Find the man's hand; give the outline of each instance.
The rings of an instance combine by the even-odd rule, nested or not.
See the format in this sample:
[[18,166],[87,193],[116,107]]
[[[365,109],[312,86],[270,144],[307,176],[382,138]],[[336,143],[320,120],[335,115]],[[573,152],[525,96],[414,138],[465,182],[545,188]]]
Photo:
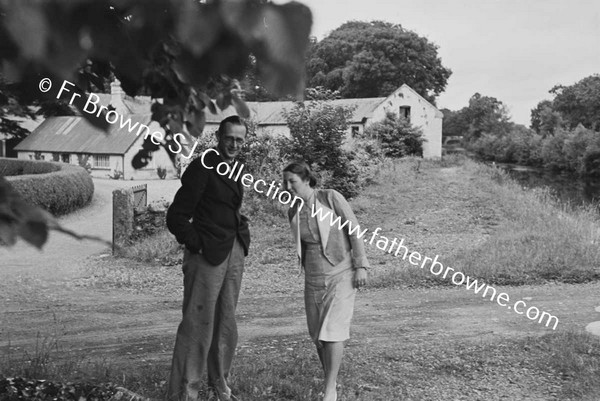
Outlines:
[[354,270],[354,277],[353,281],[354,287],[358,289],[359,288],[366,285],[367,283],[367,271],[366,269],[361,267]]

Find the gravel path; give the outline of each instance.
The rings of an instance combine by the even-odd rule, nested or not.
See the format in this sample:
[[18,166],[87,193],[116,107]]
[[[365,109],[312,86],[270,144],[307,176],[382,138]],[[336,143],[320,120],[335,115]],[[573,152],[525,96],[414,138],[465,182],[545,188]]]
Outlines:
[[[41,251],[20,240],[13,248],[0,247],[0,273],[8,280],[34,280],[49,283],[57,283],[66,281],[81,274],[80,263],[91,255],[107,254],[111,251],[107,246],[101,243],[92,241],[79,241],[61,233],[51,232],[48,242]],[[78,233],[84,233],[97,236],[107,241],[112,241],[112,192],[115,188],[126,187],[143,184],[148,184],[148,202],[162,198],[171,200],[180,184],[178,180],[119,181],[103,179],[94,179],[95,190],[93,200],[88,206],[59,219],[61,225]]]

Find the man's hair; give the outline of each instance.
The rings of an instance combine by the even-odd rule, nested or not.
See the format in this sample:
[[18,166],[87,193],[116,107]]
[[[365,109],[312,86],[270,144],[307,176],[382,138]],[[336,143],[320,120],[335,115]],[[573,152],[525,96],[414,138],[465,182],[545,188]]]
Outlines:
[[246,136],[248,132],[248,127],[245,121],[238,116],[237,115],[233,115],[226,118],[221,121],[217,132],[217,136],[220,138],[225,131],[226,127],[227,124],[240,125],[245,127],[246,131]]

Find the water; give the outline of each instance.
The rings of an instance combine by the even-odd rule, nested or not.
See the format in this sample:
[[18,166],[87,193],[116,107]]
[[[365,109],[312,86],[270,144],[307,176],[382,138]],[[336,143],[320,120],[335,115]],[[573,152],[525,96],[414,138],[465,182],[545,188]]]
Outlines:
[[589,205],[593,204],[597,206],[600,204],[600,179],[596,178],[582,178],[575,174],[562,172],[555,172],[548,170],[538,168],[509,164],[498,163],[495,165],[508,172],[508,174],[525,188],[549,187],[552,192],[561,202],[574,206]]

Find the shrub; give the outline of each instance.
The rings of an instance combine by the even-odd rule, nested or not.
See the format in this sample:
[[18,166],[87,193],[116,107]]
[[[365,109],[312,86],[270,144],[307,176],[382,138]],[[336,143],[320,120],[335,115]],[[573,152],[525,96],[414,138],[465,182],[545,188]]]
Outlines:
[[564,138],[563,150],[567,163],[568,169],[580,173],[585,173],[586,169],[584,165],[584,158],[588,150],[596,149],[600,144],[598,140],[599,134],[582,126],[578,126]]
[[395,158],[399,158],[412,155],[422,156],[423,152],[423,143],[425,140],[422,136],[422,129],[415,127],[406,119],[397,117],[395,113],[391,112],[387,112],[383,121],[374,123],[367,128],[364,135],[379,140],[385,156]]
[[293,108],[285,113],[292,138],[285,152],[292,158],[301,159],[308,163],[321,178],[322,187],[335,189],[348,198],[356,196],[359,190],[359,173],[357,167],[351,164],[352,154],[348,151],[342,148],[347,129],[347,121],[352,112],[349,108],[334,106],[327,102],[312,102],[296,103]]
[[[78,165],[83,168],[89,173],[91,174],[92,170],[91,164],[89,158],[90,160],[90,155],[88,154],[77,154],[78,161]],[[58,155],[53,153],[53,158],[55,154],[56,155]],[[54,161],[58,161],[60,160],[56,160]]]
[[107,175],[110,179],[119,180],[119,179],[123,178],[123,173],[121,170],[115,169],[111,174],[107,174]]
[[[0,170],[9,171],[28,171],[25,175],[12,175],[7,177],[14,189],[29,203],[37,205],[55,215],[65,214],[87,205],[92,199],[94,191],[93,181],[88,173],[81,167],[60,163],[51,162],[29,161],[6,159],[0,159]],[[18,168],[7,166],[11,164],[17,164]],[[21,163],[30,164],[26,169]]]
[[157,167],[157,174],[160,179],[165,179],[167,175],[167,169],[164,167],[161,166]]
[[374,182],[375,178],[386,158],[380,144],[377,140],[369,138],[355,138],[353,142],[353,148],[351,152],[351,162],[358,172],[358,186],[362,188]]
[[55,163],[41,162],[28,160],[5,158],[0,158],[0,176],[17,176],[21,175],[44,174],[54,172],[61,170],[61,166]]
[[542,156],[545,166],[557,170],[567,169],[569,164],[563,149],[564,142],[567,138],[568,134],[565,130],[558,130],[554,136],[549,136],[543,141],[542,150]]
[[596,177],[600,177],[600,149],[587,150],[582,159],[582,172],[587,175]]

